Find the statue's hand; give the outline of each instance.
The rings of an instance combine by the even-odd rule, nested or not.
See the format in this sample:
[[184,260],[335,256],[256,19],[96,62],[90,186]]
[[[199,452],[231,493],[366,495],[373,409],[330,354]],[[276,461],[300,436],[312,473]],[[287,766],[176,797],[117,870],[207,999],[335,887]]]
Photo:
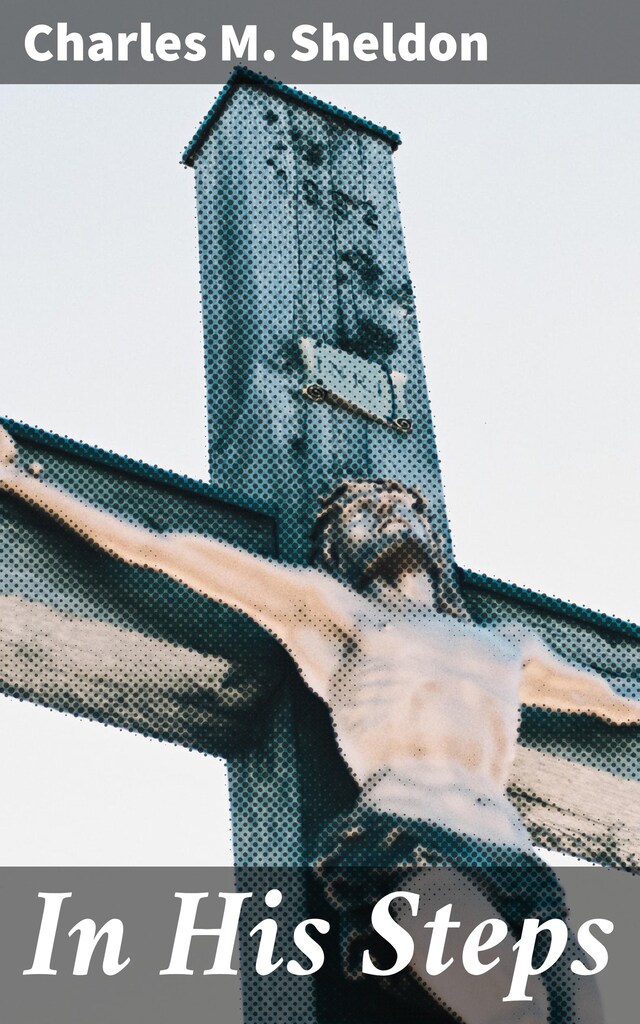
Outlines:
[[14,440],[0,423],[0,488],[4,491],[15,492],[17,487],[27,479],[30,474],[18,465],[18,451]]
[[0,488],[5,491],[11,490],[16,483],[23,475],[19,469],[17,463],[18,452],[14,440],[6,430],[0,424]]
[[17,449],[15,443],[10,435],[5,428],[0,425],[0,467],[14,467],[17,457]]

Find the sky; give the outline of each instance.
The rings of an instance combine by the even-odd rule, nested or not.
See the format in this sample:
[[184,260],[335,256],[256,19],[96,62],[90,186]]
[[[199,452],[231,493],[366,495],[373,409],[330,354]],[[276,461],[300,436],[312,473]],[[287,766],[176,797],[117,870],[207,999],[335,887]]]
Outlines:
[[[639,621],[637,527],[640,520],[638,391],[640,302],[639,116],[638,87],[406,87],[325,86],[305,90],[400,132],[404,140],[394,159],[456,558],[460,565],[633,621]],[[206,425],[193,174],[179,164],[179,154],[214,98],[218,87],[3,87],[0,99],[0,127],[4,158],[0,172],[0,410],[1,414],[192,476],[206,477]],[[2,794],[3,863],[211,864],[230,861],[224,768],[216,760],[5,699],[0,702],[0,771],[12,781]]]

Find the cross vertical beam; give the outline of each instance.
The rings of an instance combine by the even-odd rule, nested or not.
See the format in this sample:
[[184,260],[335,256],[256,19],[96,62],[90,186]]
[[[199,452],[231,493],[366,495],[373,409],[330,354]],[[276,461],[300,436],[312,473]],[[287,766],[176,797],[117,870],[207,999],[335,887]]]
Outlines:
[[[306,562],[319,497],[347,477],[394,478],[423,490],[444,534],[448,536],[443,497],[393,169],[397,136],[248,71],[238,68],[185,152],[183,161],[195,167],[208,410],[211,479],[234,503],[261,502],[277,519],[280,558],[297,564]],[[280,701],[264,744],[228,764],[236,862],[240,866],[308,864],[320,828],[355,799],[355,785],[337,751],[326,710],[293,676],[281,686]],[[305,389],[312,383],[301,346],[303,338],[320,347],[326,365],[334,352],[341,403],[310,402]],[[275,1011],[264,991],[244,991],[260,1021],[282,1019],[284,1001],[296,1019],[311,1019],[310,1002],[301,1012],[301,978],[288,992],[282,991]],[[391,420],[399,410],[411,420],[411,431],[392,429],[378,414],[386,398]],[[381,391],[370,398],[375,415],[367,415],[366,382],[376,379]],[[361,1005],[362,1019],[371,1019],[373,1006]],[[343,984],[324,975],[323,986]],[[360,1019],[352,1006],[349,1020]]]

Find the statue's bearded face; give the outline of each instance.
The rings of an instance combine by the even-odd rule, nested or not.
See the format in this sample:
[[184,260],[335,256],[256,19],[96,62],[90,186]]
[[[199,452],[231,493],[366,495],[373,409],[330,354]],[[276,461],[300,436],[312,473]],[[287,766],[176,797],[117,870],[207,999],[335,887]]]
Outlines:
[[390,582],[409,572],[422,572],[431,570],[433,558],[433,540],[431,528],[423,506],[419,499],[409,492],[394,490],[385,491],[373,487],[346,499],[341,506],[338,531],[343,565],[362,580],[384,579]]
[[456,568],[445,536],[420,492],[393,479],[345,480],[329,495],[321,501],[322,508],[315,525],[312,537],[311,563],[336,576],[357,590],[364,591],[378,581],[398,585],[409,573],[416,576],[426,574],[430,577],[436,610],[468,621],[469,617],[459,585]]

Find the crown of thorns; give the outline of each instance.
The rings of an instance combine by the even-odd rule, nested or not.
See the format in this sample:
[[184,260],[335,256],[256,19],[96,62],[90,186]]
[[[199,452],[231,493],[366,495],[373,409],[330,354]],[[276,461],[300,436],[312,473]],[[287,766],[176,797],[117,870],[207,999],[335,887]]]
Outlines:
[[337,561],[337,552],[334,544],[328,535],[339,520],[342,513],[352,501],[365,494],[397,493],[411,498],[417,511],[428,517],[428,506],[424,497],[418,489],[401,483],[397,480],[377,478],[375,479],[351,479],[343,481],[327,495],[320,498],[320,509],[313,528],[311,556],[313,561],[321,560],[326,565],[335,565]]
[[321,509],[318,519],[324,515],[336,505],[345,505],[363,493],[368,493],[372,491],[379,493],[397,493],[411,496],[418,510],[427,513],[427,503],[424,497],[417,488],[404,484],[394,479],[374,478],[376,479],[350,479],[342,481],[334,490],[327,495],[320,498]]

